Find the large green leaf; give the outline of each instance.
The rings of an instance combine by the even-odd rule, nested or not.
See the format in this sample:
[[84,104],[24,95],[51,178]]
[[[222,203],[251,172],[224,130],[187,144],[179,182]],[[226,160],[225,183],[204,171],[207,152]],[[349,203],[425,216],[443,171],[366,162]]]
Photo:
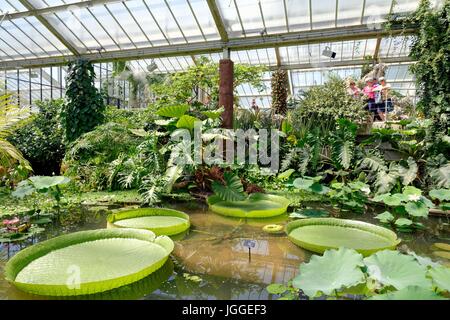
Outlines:
[[350,141],[346,141],[339,145],[339,161],[342,166],[344,169],[348,169],[350,166],[353,155],[354,144]]
[[417,201],[413,202],[409,202],[405,205],[405,209],[411,216],[420,217],[427,217],[429,212],[429,208],[421,201]]
[[402,180],[403,185],[408,185],[410,184],[416,179],[418,171],[418,167],[416,163],[413,158],[409,157],[407,160],[408,167],[403,166],[399,164],[398,171],[400,176]]
[[322,253],[328,249],[335,249],[341,247],[351,248],[366,256],[380,250],[386,249],[395,248],[399,242],[395,233],[388,229],[378,226],[360,221],[332,218],[311,218],[309,219],[302,219],[291,222],[286,226],[286,231],[290,240],[301,247],[315,252]]
[[267,218],[277,216],[285,213],[286,212],[290,202],[285,198],[280,196],[265,194],[255,193],[252,194],[246,199],[242,201],[223,201],[216,195],[208,197],[208,203],[211,210],[217,213],[228,216],[244,218]]
[[172,191],[173,186],[177,180],[179,178],[180,178],[183,171],[183,167],[179,166],[172,166],[168,168],[167,169],[164,178],[166,182],[166,192],[169,193]]
[[429,173],[429,175],[434,184],[437,188],[445,188],[450,189],[450,163],[448,163],[440,167],[432,169]]
[[139,209],[122,211],[108,216],[107,218],[108,222],[108,228],[129,228],[144,229],[152,231],[157,235],[174,235],[179,234],[190,228],[190,219],[188,215],[180,211],[163,208],[141,208]]
[[445,298],[439,295],[430,289],[426,289],[421,287],[415,286],[408,286],[398,291],[390,292],[389,293],[376,295],[371,298],[371,300],[446,300]]
[[189,109],[189,105],[176,105],[174,106],[166,106],[159,109],[156,113],[158,115],[163,117],[174,118],[179,118],[183,116]]
[[439,267],[435,267],[430,269],[429,273],[433,281],[434,285],[440,289],[440,290],[450,292],[450,267],[440,266]]
[[384,223],[388,223],[393,221],[395,217],[389,212],[387,211],[384,212],[375,216],[375,219],[377,219],[381,222]]
[[305,294],[311,298],[315,297],[321,293],[327,295],[334,293],[333,291],[354,286],[364,281],[364,275],[360,268],[363,266],[363,256],[352,250],[344,248],[340,248],[337,250],[329,250],[325,252],[323,256],[319,256],[313,255],[311,259],[308,263],[304,263],[300,265],[300,272],[298,276],[293,279],[293,286],[302,290]]
[[215,180],[212,184],[212,188],[215,194],[223,200],[226,201],[243,201],[245,198],[243,187],[242,183],[239,177],[230,172],[225,172],[224,177],[225,185]]
[[34,176],[29,178],[29,179],[37,190],[46,189],[57,185],[61,185],[66,184],[70,182],[70,180],[68,177],[60,176]]
[[176,127],[190,130],[193,130],[195,125],[195,122],[200,121],[202,121],[201,120],[195,117],[188,115],[184,115],[182,116],[181,116],[176,124]]
[[61,236],[36,244],[21,251],[8,262],[5,268],[6,279],[22,290],[35,294],[44,295],[60,296],[89,294],[111,290],[138,281],[158,269],[164,264],[174,247],[172,240],[164,236],[156,238],[151,231],[131,229],[114,229],[109,230],[94,230],[78,232]]
[[433,199],[437,199],[441,202],[446,201],[450,201],[450,189],[434,189],[429,192],[429,196]]
[[384,250],[364,259],[364,261],[368,268],[367,271],[370,276],[374,279],[386,286],[392,286],[399,290],[403,289],[409,286],[419,286],[425,288],[431,288],[431,281],[425,277],[427,268],[421,265],[411,256],[402,254],[398,251]]

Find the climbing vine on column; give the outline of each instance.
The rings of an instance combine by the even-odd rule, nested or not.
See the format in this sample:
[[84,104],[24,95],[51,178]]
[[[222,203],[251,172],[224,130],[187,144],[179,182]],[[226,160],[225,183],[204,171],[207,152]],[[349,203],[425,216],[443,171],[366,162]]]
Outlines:
[[103,122],[105,106],[102,97],[95,86],[95,74],[93,66],[88,60],[77,60],[70,63],[67,78],[66,101],[62,115],[66,139],[69,142],[73,141],[83,134],[90,131]]
[[286,115],[287,111],[287,107],[288,87],[289,83],[287,71],[283,70],[278,70],[273,72],[271,81],[272,91],[272,108],[276,114]]

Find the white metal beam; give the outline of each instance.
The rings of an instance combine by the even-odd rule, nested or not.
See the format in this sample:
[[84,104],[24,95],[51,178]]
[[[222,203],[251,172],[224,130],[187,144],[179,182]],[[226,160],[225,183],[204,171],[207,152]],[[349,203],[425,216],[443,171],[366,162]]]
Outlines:
[[[127,49],[104,52],[88,53],[75,56],[63,56],[4,61],[0,64],[0,69],[9,69],[25,67],[31,67],[64,64],[76,58],[83,58],[96,62],[111,61],[117,59],[126,59],[130,60],[137,59],[193,55],[222,52],[225,47],[233,51],[240,50],[245,50],[261,48],[267,48],[306,44],[362,39],[376,38],[382,36],[388,36],[389,32],[381,29],[377,30],[371,30],[363,26],[357,26],[353,27],[346,27],[318,30],[287,33],[281,34],[230,39],[228,42],[220,41],[213,41],[151,47]],[[411,34],[415,30],[405,30],[398,29],[390,31],[393,34]]]

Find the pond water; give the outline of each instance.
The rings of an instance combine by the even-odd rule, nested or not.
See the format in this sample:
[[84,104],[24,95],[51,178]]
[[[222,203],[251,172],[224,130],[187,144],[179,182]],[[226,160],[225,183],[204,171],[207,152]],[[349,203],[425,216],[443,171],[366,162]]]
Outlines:
[[[213,213],[204,205],[194,202],[186,204],[172,204],[166,206],[187,212],[191,218],[191,228],[188,234],[175,237],[175,249],[170,259],[161,269],[139,282],[105,293],[89,296],[90,299],[252,299],[275,299],[265,289],[269,283],[286,283],[296,275],[300,263],[308,261],[312,253],[298,247],[289,241],[285,235],[266,234],[261,228],[267,224],[275,223],[284,225],[289,219],[287,215],[271,219],[257,220],[228,218]],[[77,223],[68,227],[49,227],[45,232],[19,244],[0,244],[0,299],[46,299],[46,297],[30,295],[20,291],[4,280],[3,268],[8,258],[32,243],[51,238],[57,235],[76,231],[102,228],[106,227],[106,215],[85,210]],[[449,217],[429,218],[427,222],[427,231],[417,232],[413,234],[398,234],[402,241],[401,248],[413,250],[420,255],[432,257],[435,261],[440,259],[432,255],[431,245],[436,242],[450,243]],[[346,215],[345,217],[376,223],[371,212],[364,215]]]

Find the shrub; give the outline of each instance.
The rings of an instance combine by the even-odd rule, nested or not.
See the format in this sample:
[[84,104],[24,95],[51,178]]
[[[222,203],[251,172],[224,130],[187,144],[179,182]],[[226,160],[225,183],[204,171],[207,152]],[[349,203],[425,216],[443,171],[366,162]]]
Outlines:
[[336,76],[331,76],[329,80],[323,85],[312,87],[307,91],[302,96],[298,106],[293,112],[292,116],[293,120],[293,126],[296,130],[300,129],[305,118],[317,123],[323,123],[327,122],[334,123],[337,119],[344,118],[357,123],[362,123],[366,121],[368,117],[368,112],[364,110],[365,102],[361,99],[355,99],[347,94],[345,82]]
[[65,157],[62,167],[65,174],[72,177],[83,184],[86,189],[102,190],[116,188],[111,183],[107,183],[112,172],[110,164],[122,155],[126,155],[133,154],[138,146],[143,140],[143,138],[135,135],[127,128],[120,124],[111,122],[100,126],[90,132],[83,135],[70,145]]
[[59,112],[62,110],[63,102],[63,99],[36,102],[39,111],[28,119],[26,125],[16,129],[8,139],[21,151],[24,156],[30,163],[36,175],[51,175],[60,173],[60,165],[65,153],[65,147],[63,143],[63,130],[59,121]]

